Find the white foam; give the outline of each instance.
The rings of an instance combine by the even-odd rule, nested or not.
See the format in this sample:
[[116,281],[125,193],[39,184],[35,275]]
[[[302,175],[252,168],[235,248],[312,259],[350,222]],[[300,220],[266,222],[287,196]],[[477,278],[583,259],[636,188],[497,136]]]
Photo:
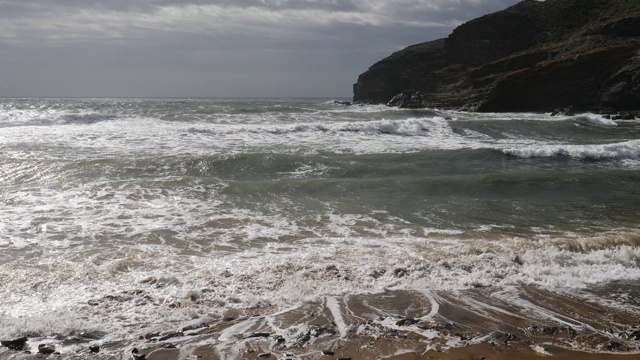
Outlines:
[[614,127],[619,125],[613,120],[607,118],[602,115],[594,114],[590,113],[588,114],[584,114],[580,116],[583,117],[587,119],[587,121],[595,125],[601,126]]
[[610,144],[582,145],[559,144],[555,145],[534,145],[506,148],[502,150],[506,154],[524,158],[542,157],[563,156],[580,159],[593,159],[597,160],[608,159],[636,159],[640,158],[640,140],[631,140],[628,141]]
[[[10,324],[4,331],[15,332],[30,326],[40,326],[43,332],[66,331],[53,326],[88,328],[79,320],[66,319],[67,324],[54,320],[72,310],[78,312],[78,319],[93,319],[92,323],[110,331],[143,321],[163,323],[169,319],[185,321],[211,313],[207,303],[221,303],[223,308],[263,306],[269,304],[285,307],[303,301],[312,301],[324,296],[351,293],[379,292],[388,289],[452,289],[476,286],[506,286],[523,284],[565,288],[580,287],[601,282],[640,278],[640,249],[628,245],[586,252],[571,252],[544,244],[521,253],[522,265],[513,262],[512,252],[498,249],[505,247],[504,238],[488,252],[478,253],[479,245],[456,240],[457,246],[448,250],[440,245],[430,248],[421,238],[383,239],[368,238],[356,239],[328,238],[311,246],[297,245],[290,252],[267,254],[260,250],[209,257],[187,257],[174,254],[170,247],[123,249],[112,254],[80,255],[66,259],[58,254],[36,259],[19,267],[11,263],[0,265],[0,278],[5,279],[3,323]],[[189,301],[187,295],[195,292],[199,297],[200,304]],[[427,295],[433,308],[427,317],[438,310],[437,301]],[[370,275],[374,269],[384,269],[384,274],[375,278]],[[327,305],[336,316],[335,302],[327,301]],[[51,318],[50,327],[42,326],[45,318]],[[116,296],[121,300],[110,300],[104,296]],[[97,302],[95,306],[86,305],[91,300]],[[177,302],[185,306],[169,307]],[[420,256],[406,256],[412,253]]]
[[[341,213],[322,202],[315,213],[297,212],[296,205],[283,200],[280,208],[266,204],[268,209],[231,207],[225,194],[230,185],[210,177],[205,180],[177,171],[168,176],[130,179],[128,173],[146,166],[150,175],[164,170],[163,157],[229,156],[247,152],[314,153],[330,151],[361,154],[396,153],[434,149],[489,148],[520,157],[567,156],[582,159],[622,159],[633,162],[640,158],[640,140],[632,140],[613,144],[575,145],[514,136],[498,141],[475,131],[453,131],[452,121],[485,121],[523,119],[546,121],[565,121],[536,114],[488,114],[413,112],[376,106],[350,107],[325,110],[305,109],[293,114],[214,113],[188,114],[147,117],[120,112],[106,113],[87,111],[70,118],[68,109],[3,111],[0,119],[0,182],[5,186],[0,198],[6,206],[0,216],[0,300],[0,336],[9,337],[27,332],[44,335],[97,331],[107,333],[103,342],[137,338],[141,333],[161,330],[222,314],[229,309],[272,306],[289,310],[305,302],[325,300],[342,336],[346,336],[345,322],[336,296],[347,294],[380,293],[390,289],[422,291],[432,307],[424,319],[433,319],[440,306],[431,291],[487,286],[530,285],[548,287],[579,288],[605,281],[640,279],[640,251],[635,240],[620,240],[604,247],[598,237],[583,239],[583,246],[574,252],[576,237],[559,237],[543,232],[530,239],[493,237],[495,225],[479,226],[477,239],[458,229],[424,228],[374,209],[368,215]],[[100,166],[105,178],[89,182],[76,178],[74,166],[78,160],[108,163],[113,157],[128,164],[116,167]],[[277,175],[289,179],[326,176],[332,169],[329,165],[302,162]],[[245,321],[221,335],[219,341],[229,341],[255,324]],[[153,158],[153,165],[144,165],[146,157]]]
[[332,315],[338,329],[341,338],[345,338],[347,334],[347,326],[342,316],[342,312],[339,303],[335,297],[327,297],[325,301],[326,306],[330,311]]

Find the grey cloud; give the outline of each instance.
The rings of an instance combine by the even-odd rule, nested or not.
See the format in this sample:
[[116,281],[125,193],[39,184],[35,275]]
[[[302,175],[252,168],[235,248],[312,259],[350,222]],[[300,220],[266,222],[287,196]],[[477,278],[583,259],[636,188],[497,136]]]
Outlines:
[[514,4],[517,0],[232,0],[211,1],[191,0],[55,0],[55,6],[51,0],[4,0],[0,7],[0,96],[267,96],[309,95],[349,96],[352,84],[360,73],[381,58],[407,45],[446,36],[458,23]]

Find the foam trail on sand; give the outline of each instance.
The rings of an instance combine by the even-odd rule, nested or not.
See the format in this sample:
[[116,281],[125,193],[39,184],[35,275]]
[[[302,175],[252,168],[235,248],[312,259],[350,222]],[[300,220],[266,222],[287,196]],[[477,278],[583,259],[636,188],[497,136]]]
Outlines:
[[327,307],[330,311],[336,324],[341,337],[342,338],[346,337],[347,331],[347,326],[342,315],[342,312],[339,305],[338,300],[334,297],[327,297],[325,301]]

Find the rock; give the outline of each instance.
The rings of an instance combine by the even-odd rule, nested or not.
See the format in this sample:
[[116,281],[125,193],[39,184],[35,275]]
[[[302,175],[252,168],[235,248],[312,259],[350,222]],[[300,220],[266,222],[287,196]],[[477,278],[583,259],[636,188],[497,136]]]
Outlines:
[[522,259],[521,259],[519,255],[516,255],[512,261],[516,264],[520,265],[520,266],[524,265],[524,263]]
[[100,346],[96,345],[93,345],[89,347],[89,351],[92,353],[99,353],[100,351]]
[[182,328],[182,332],[187,332],[189,331],[203,329],[208,328],[211,326],[208,324],[195,324],[197,325],[192,325],[186,326]]
[[406,269],[402,268],[397,268],[395,269],[394,270],[394,275],[399,278],[401,278],[408,274],[408,272]]
[[613,351],[618,350],[622,348],[622,344],[618,342],[613,342],[612,340],[607,346],[607,350],[609,351]]
[[247,338],[257,338],[261,337],[263,338],[267,338],[272,334],[265,332],[260,332],[256,333],[253,333],[247,336]]
[[629,112],[621,112],[623,113],[619,113],[610,117],[613,120],[635,120],[637,116],[636,115],[636,114]]
[[10,349],[10,350],[14,350],[18,351],[22,350],[28,339],[25,337],[24,337],[12,340],[4,340],[0,341],[0,344]]
[[393,107],[408,108],[412,109],[419,108],[423,108],[427,106],[427,100],[424,94],[419,91],[410,90],[408,91],[404,91],[398,94],[391,99],[387,104],[387,106]]
[[334,100],[334,104],[346,106],[351,106],[352,104],[351,102],[347,101],[342,101]]
[[330,350],[322,350],[322,352],[321,352],[323,355],[332,356],[334,355],[334,352]]
[[278,335],[274,337],[276,341],[276,343],[281,344],[286,342],[286,339],[282,336]]
[[528,328],[531,333],[536,334],[540,334],[551,335],[555,334],[559,331],[558,327],[554,326],[547,326],[541,325],[539,326],[533,326],[529,328]]
[[151,340],[155,338],[160,336],[160,333],[158,332],[154,332],[152,333],[147,333],[139,337],[140,339]]
[[184,335],[184,333],[180,331],[175,331],[177,332],[171,332],[165,333],[157,340],[160,341],[164,341],[172,338],[185,336]]
[[380,270],[374,270],[368,275],[370,276],[374,278],[374,279],[378,279],[379,278],[385,274],[386,270],[382,269]]
[[49,354],[53,354],[55,351],[55,346],[52,344],[39,344],[38,347],[38,353],[47,355]]
[[511,341],[517,341],[518,339],[516,335],[505,333],[507,334],[500,332],[493,332],[492,337],[506,345]]
[[400,320],[395,324],[398,326],[406,326],[413,325],[419,322],[418,321],[414,319],[408,318],[405,319]]
[[146,357],[145,353],[140,352],[137,348],[133,348],[131,352],[133,360],[145,360],[146,358]]
[[536,345],[531,347],[534,352],[544,355],[552,355],[547,349],[542,346],[538,345]]
[[575,115],[574,111],[573,111],[571,106],[568,106],[568,107],[557,109],[551,112],[551,116],[571,116]]
[[640,329],[637,330],[629,331],[625,334],[628,339],[635,340],[640,340]]
[[525,0],[507,9],[472,20],[457,27],[447,38],[409,46],[376,63],[360,76],[353,88],[355,102],[376,103],[409,108],[432,107],[455,108],[473,111],[499,112],[514,111],[535,111],[569,115],[579,112],[637,112],[640,108],[640,1],[582,0],[565,0],[541,1]]

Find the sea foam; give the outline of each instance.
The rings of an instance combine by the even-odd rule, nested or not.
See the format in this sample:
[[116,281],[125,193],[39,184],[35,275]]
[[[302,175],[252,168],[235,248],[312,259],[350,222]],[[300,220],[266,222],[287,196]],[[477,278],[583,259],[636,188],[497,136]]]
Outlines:
[[610,159],[638,159],[640,156],[640,140],[631,140],[628,141],[610,144],[582,145],[563,144],[553,145],[535,145],[507,148],[503,149],[504,154],[525,158],[541,157],[564,156],[579,159],[591,159],[595,160]]

